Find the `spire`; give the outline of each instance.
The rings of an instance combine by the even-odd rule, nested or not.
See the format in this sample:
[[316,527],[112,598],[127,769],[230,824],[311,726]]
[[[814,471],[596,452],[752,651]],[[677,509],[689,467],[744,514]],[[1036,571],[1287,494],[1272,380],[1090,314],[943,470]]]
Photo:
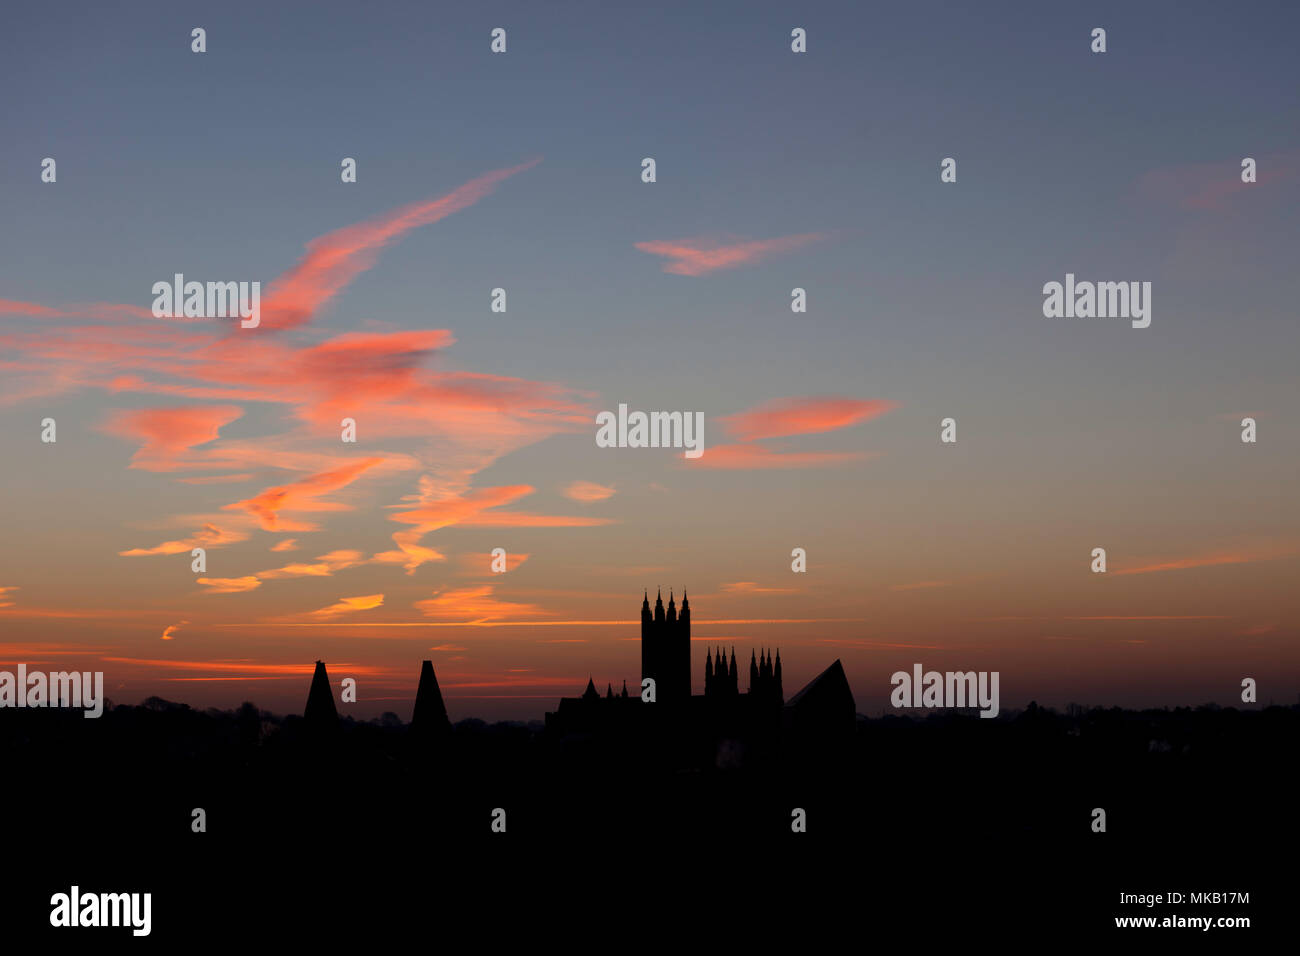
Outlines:
[[606,699],[614,699],[614,694],[612,690],[612,683],[607,683],[607,692]]
[[338,725],[338,714],[324,662],[317,660],[304,712],[304,718],[312,725],[324,728]]
[[623,682],[621,697],[625,699],[628,698],[628,692],[626,684],[626,679],[624,679]]
[[655,606],[654,615],[654,620],[657,622],[663,622],[665,619],[664,608],[662,600],[661,589],[659,589]]
[[594,682],[589,675],[589,681],[587,687],[582,696],[583,700],[589,700],[598,699],[599,695],[594,686]]
[[643,609],[649,609],[648,594],[648,590],[644,591],[643,605]]
[[431,660],[426,660],[422,663],[412,719],[412,728],[421,731],[441,731],[450,729],[450,723]]

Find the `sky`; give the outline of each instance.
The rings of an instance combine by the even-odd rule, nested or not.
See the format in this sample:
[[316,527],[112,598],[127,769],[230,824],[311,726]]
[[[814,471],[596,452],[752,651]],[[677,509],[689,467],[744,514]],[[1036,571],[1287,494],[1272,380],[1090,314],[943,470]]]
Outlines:
[[[1239,703],[1242,678],[1256,678],[1261,702],[1293,703],[1300,688],[1297,328],[1300,70],[1292,45],[1300,14],[1286,4],[930,4],[326,4],[24,5],[0,38],[0,211],[0,486],[6,503],[0,552],[0,667],[102,670],[110,698],[300,712],[316,658],[359,684],[354,716],[410,715],[421,659],[433,659],[451,718],[534,719],[587,684],[637,684],[642,590],[691,594],[696,692],[708,647],[780,648],[787,696],[840,658],[862,713],[880,714],[895,670],[998,670],[1003,708],[1074,702],[1135,707]],[[153,283],[187,280],[261,282],[261,323],[153,316]],[[597,447],[595,416],[619,408],[702,413],[705,450]],[[1043,285],[1081,280],[1151,282],[1151,320],[1045,317]],[[957,442],[940,442],[940,421],[955,418]],[[1107,30],[1107,52],[1091,53],[1093,27]],[[1257,160],[1257,182],[1241,182],[1242,158]],[[793,28],[807,30],[807,53],[791,52]],[[1243,417],[1257,420],[1257,442],[1241,442]],[[506,53],[490,52],[493,28],[506,29]],[[206,53],[191,52],[192,28],[206,29]],[[343,158],[356,159],[356,183],[340,181]],[[791,289],[806,290],[807,312],[791,311]],[[206,572],[192,571],[192,547],[206,548]],[[492,289],[506,289],[506,312],[490,310]],[[1093,573],[1093,548],[1106,548],[1107,572]],[[940,181],[944,158],[956,159],[956,182]]]

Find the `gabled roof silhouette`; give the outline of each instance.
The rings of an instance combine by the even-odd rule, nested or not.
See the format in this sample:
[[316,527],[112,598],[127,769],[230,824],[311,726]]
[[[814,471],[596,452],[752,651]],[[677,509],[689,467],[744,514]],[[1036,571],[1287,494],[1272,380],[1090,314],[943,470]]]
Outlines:
[[843,704],[846,698],[852,708],[853,697],[840,659],[836,659],[832,664],[788,700],[785,705],[788,708],[819,709],[827,705]]
[[324,662],[317,660],[315,664],[315,670],[304,712],[304,719],[313,725],[323,726],[338,725],[338,715]]
[[421,731],[434,731],[450,729],[450,723],[431,660],[424,660],[422,665],[411,725],[413,729]]
[[856,728],[856,705],[841,662],[838,658],[825,670],[789,699],[784,708],[784,722],[791,731],[807,740],[825,744],[833,739],[841,740],[852,735]]

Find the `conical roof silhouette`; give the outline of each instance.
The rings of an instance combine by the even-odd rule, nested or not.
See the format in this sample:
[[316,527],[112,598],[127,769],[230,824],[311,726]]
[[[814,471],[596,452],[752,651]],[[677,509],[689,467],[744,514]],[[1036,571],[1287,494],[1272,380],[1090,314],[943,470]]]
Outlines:
[[431,732],[450,729],[450,723],[431,660],[424,660],[422,665],[412,719],[412,729]]
[[333,697],[324,661],[316,660],[315,670],[304,712],[304,717],[311,725],[324,726],[338,725],[338,713]]

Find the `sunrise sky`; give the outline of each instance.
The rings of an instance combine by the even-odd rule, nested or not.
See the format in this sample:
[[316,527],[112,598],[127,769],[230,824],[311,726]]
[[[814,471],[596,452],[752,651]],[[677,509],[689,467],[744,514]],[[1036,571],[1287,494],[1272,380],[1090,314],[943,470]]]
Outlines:
[[[1229,19],[1202,4],[1097,5],[1085,15],[1025,3],[1010,17],[945,4],[873,11],[859,4],[493,5],[459,13],[423,4],[145,4],[15,8],[0,43],[6,97],[0,153],[0,417],[5,515],[0,553],[0,667],[100,670],[115,703],[159,695],[194,705],[301,711],[315,658],[360,686],[354,716],[409,715],[422,658],[433,659],[451,718],[533,719],[585,685],[638,681],[641,590],[690,591],[697,691],[708,645],[781,648],[787,696],[840,657],[862,713],[879,714],[899,668],[999,670],[1003,706],[1232,704],[1250,675],[1263,701],[1294,702],[1300,686],[1297,330],[1300,154],[1295,7],[1261,4]],[[595,414],[619,406],[705,413],[703,458],[668,449],[597,448]],[[153,318],[151,286],[178,273],[197,281],[261,281],[263,321]],[[1042,285],[1077,278],[1152,282],[1152,322],[1044,318]],[[1089,53],[1092,27],[1108,29],[1109,52]],[[957,418],[958,443],[940,444],[940,419]],[[490,29],[508,30],[508,53],[489,53]],[[790,53],[792,27],[808,29],[808,54]],[[1258,420],[1258,443],[1240,442],[1242,417]],[[791,313],[791,288],[807,289],[808,313]],[[1258,160],[1258,183],[1239,181],[1244,156]],[[939,182],[940,160],[957,159],[957,183]],[[192,27],[206,28],[208,53],[190,52]],[[207,548],[207,573],[191,573],[191,548]],[[1090,573],[1094,547],[1107,548],[1109,572]],[[489,311],[492,288],[507,289],[508,312]],[[342,158],[357,159],[358,182],[340,182]],[[790,571],[794,547],[807,549],[808,573]],[[40,181],[42,158],[57,160],[57,183]],[[340,441],[341,419],[356,419],[357,443]],[[656,158],[658,182],[640,182],[645,156]],[[508,573],[490,573],[496,547],[508,552]],[[40,441],[45,417],[57,420],[57,443]]]

